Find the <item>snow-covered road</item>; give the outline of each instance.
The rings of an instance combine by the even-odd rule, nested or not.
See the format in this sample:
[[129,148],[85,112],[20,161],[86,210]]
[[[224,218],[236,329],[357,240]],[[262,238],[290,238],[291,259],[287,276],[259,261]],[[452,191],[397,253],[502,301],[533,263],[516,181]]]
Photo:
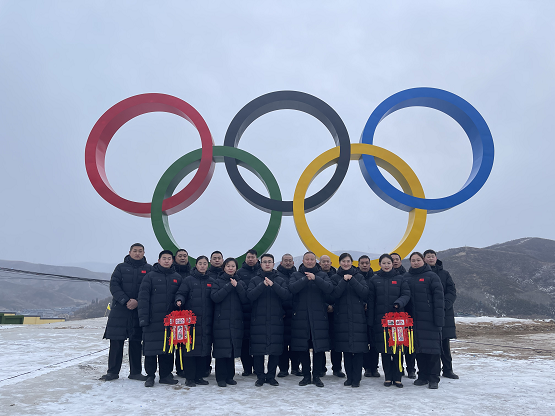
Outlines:
[[[225,388],[217,388],[213,374],[208,379],[211,385],[188,388],[182,385],[166,386],[156,383],[154,388],[146,389],[143,383],[122,378],[112,382],[102,382],[97,379],[106,371],[108,341],[102,339],[106,318],[33,326],[0,326],[0,415],[77,414],[84,413],[88,415],[127,414],[148,415],[189,413],[210,415],[309,414],[379,414],[384,416],[401,414],[496,415],[528,414],[533,415],[555,415],[555,403],[554,360],[548,356],[530,359],[517,359],[514,350],[505,354],[497,347],[492,349],[493,357],[483,352],[483,348],[478,352],[473,351],[471,344],[460,342],[453,343],[455,369],[461,380],[442,379],[438,391],[414,386],[412,380],[404,379],[405,388],[383,387],[383,379],[363,378],[360,389],[343,387],[343,380],[332,376],[323,377],[325,388],[297,386],[299,378],[292,376],[279,380],[280,387],[265,385],[261,388],[254,388],[254,377],[240,377],[240,363],[236,363],[238,385]],[[123,376],[129,372],[124,360]]]

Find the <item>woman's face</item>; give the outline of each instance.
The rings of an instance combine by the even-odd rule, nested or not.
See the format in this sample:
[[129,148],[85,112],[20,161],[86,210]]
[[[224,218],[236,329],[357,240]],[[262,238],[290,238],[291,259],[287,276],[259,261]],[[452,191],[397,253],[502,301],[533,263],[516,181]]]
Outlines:
[[233,276],[235,273],[237,268],[234,262],[232,260],[225,265],[224,270],[228,275]]
[[416,255],[413,255],[410,259],[412,269],[413,268],[418,268],[423,266],[424,265],[424,261],[423,260],[420,256]]
[[201,259],[196,263],[196,267],[199,272],[204,274],[207,271],[208,267],[208,263],[206,259]]
[[340,262],[341,269],[348,270],[350,269],[352,265],[352,260],[349,258],[351,257],[344,257]]
[[393,264],[391,260],[385,256],[380,263],[381,270],[385,271],[383,272],[388,272],[392,270],[393,266]]

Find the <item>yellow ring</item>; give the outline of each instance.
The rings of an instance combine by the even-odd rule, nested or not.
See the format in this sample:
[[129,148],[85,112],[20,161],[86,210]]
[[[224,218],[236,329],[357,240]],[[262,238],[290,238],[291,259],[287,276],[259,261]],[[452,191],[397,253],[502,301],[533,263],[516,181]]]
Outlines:
[[[340,151],[339,147],[334,147],[315,158],[307,167],[302,174],[296,187],[293,200],[293,215],[297,232],[303,243],[307,249],[314,252],[318,258],[324,254],[329,256],[333,265],[339,268],[339,257],[322,246],[316,239],[310,230],[306,220],[304,203],[307,190],[311,182],[318,174],[337,161]],[[392,152],[374,145],[358,143],[359,144],[351,144],[351,160],[358,160],[363,155],[374,156],[378,166],[384,169],[396,179],[405,193],[420,198],[425,198],[422,186],[416,175],[406,162]],[[414,209],[409,212],[408,224],[404,236],[398,244],[392,251],[400,254],[401,258],[406,257],[416,246],[423,233],[425,226],[427,214],[427,210],[419,209]],[[373,259],[370,264],[373,270],[379,270],[378,259]],[[353,265],[358,266],[356,260]]]

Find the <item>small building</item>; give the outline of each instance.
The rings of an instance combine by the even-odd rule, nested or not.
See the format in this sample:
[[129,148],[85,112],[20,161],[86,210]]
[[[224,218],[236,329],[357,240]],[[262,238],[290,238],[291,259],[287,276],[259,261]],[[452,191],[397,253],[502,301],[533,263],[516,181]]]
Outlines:
[[39,324],[46,324],[51,323],[64,322],[66,318],[44,318],[44,319],[39,316],[29,315],[18,315],[14,312],[0,312],[0,324],[13,324],[17,325],[26,324],[34,325]]

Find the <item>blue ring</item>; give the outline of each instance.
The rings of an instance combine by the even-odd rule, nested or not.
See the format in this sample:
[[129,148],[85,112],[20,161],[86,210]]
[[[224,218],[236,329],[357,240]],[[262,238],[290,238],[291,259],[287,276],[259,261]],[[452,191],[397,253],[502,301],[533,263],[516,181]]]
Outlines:
[[466,201],[478,192],[485,183],[492,170],[494,158],[494,147],[492,135],[485,121],[478,111],[469,103],[460,97],[445,90],[424,87],[410,89],[399,92],[384,100],[372,113],[365,126],[360,139],[361,143],[372,144],[377,126],[388,115],[402,108],[417,106],[431,108],[441,111],[455,120],[463,129],[470,140],[473,156],[473,163],[470,175],[463,187],[456,193],[446,197],[437,199],[419,198],[407,194],[397,189],[388,182],[379,170],[373,157],[365,155],[360,159],[359,164],[365,180],[372,189],[382,200],[395,207],[408,212],[415,208],[428,210],[428,213],[435,213],[447,210]]

